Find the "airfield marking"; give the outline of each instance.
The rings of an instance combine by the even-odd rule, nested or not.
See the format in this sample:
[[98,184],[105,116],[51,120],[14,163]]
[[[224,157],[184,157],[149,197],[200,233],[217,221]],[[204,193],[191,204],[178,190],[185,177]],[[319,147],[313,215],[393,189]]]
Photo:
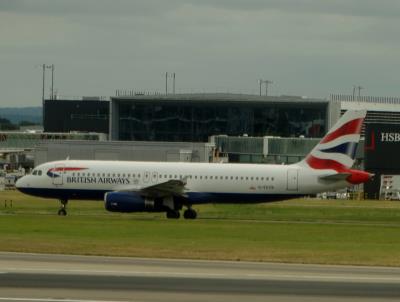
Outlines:
[[[121,300],[120,301],[114,300],[95,300],[75,299],[60,299],[46,298],[40,299],[42,298],[24,298],[6,297],[0,297],[0,301],[19,301],[38,302],[125,302]],[[137,300],[131,300],[131,302],[140,302]]]
[[330,276],[319,274],[297,275],[299,274],[269,274],[245,273],[241,274],[223,273],[180,272],[164,271],[130,271],[104,270],[94,270],[72,269],[51,269],[29,268],[14,268],[2,268],[11,271],[9,272],[1,272],[6,274],[12,272],[26,272],[59,273],[65,273],[96,274],[109,274],[121,276],[152,276],[156,275],[160,276],[181,277],[208,278],[241,279],[247,278],[250,279],[279,279],[284,280],[288,279],[290,280],[294,279],[299,280],[322,280],[331,281],[354,282],[360,281],[373,282],[385,282],[400,283],[400,277],[381,277],[377,276],[373,277],[363,276],[350,276],[342,275]]

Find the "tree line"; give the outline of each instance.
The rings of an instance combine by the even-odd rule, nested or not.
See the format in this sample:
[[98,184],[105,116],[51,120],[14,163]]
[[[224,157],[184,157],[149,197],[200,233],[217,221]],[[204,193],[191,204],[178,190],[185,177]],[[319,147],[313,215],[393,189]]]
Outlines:
[[31,126],[36,125],[35,123],[27,121],[22,121],[16,124],[13,123],[9,120],[5,118],[0,117],[0,130],[4,131],[8,131],[19,130],[21,126]]

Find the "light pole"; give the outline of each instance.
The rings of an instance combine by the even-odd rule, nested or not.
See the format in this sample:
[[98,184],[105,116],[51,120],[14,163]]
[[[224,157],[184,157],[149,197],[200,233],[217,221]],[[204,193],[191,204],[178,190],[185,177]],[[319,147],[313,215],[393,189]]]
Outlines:
[[53,63],[51,66],[52,79],[51,82],[51,100],[54,100],[54,83],[55,71],[55,67]]
[[364,89],[364,87],[360,86],[357,87],[358,91],[358,97],[360,97],[361,89]]
[[168,79],[170,76],[173,80],[173,94],[175,94],[175,80],[176,76],[175,72],[171,73],[166,72],[165,75],[165,93],[167,96],[168,92]]
[[269,84],[273,84],[273,81],[266,80],[265,82],[266,90],[266,96],[268,96],[268,86]]
[[259,82],[259,91],[260,97],[262,93],[261,92],[262,84],[265,84],[265,95],[268,96],[268,86],[269,84],[273,84],[273,81],[268,80],[264,80],[260,79]]
[[356,89],[357,91],[358,89],[358,94],[357,98],[359,101],[361,94],[361,90],[365,88],[359,85],[353,85],[353,100],[355,100]]
[[175,94],[175,71],[173,74],[173,94]]
[[166,72],[165,77],[165,93],[167,96],[168,92],[168,72]]
[[[46,67],[48,69],[53,67],[53,74],[54,72],[54,64],[50,65],[42,64],[42,122],[44,127],[45,108],[45,71]],[[52,90],[53,88],[53,77],[52,79]]]

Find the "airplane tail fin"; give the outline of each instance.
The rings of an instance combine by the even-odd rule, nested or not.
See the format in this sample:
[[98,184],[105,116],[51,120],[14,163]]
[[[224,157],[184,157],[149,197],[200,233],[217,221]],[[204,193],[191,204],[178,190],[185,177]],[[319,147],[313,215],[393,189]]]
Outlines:
[[353,165],[355,160],[355,156],[360,137],[361,128],[366,115],[366,110],[348,110],[337,122],[322,139],[312,150],[300,164],[308,166],[313,169],[322,170],[327,169],[334,170],[338,173],[342,173],[347,172]]

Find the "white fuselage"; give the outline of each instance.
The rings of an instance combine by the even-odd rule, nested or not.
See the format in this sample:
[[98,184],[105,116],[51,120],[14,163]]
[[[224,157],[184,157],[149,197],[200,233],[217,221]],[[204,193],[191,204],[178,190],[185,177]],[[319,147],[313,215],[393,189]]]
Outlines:
[[150,186],[164,183],[170,180],[184,180],[186,184],[184,190],[191,203],[216,202],[257,202],[277,200],[303,195],[315,194],[348,186],[350,184],[343,180],[332,182],[321,181],[319,177],[334,172],[333,170],[315,170],[298,164],[288,165],[246,164],[216,164],[206,163],[154,162],[91,161],[85,160],[68,160],[47,163],[36,167],[33,174],[24,177],[17,182],[18,189],[29,194],[46,197],[72,199],[103,199],[105,193],[112,191],[137,191]]

